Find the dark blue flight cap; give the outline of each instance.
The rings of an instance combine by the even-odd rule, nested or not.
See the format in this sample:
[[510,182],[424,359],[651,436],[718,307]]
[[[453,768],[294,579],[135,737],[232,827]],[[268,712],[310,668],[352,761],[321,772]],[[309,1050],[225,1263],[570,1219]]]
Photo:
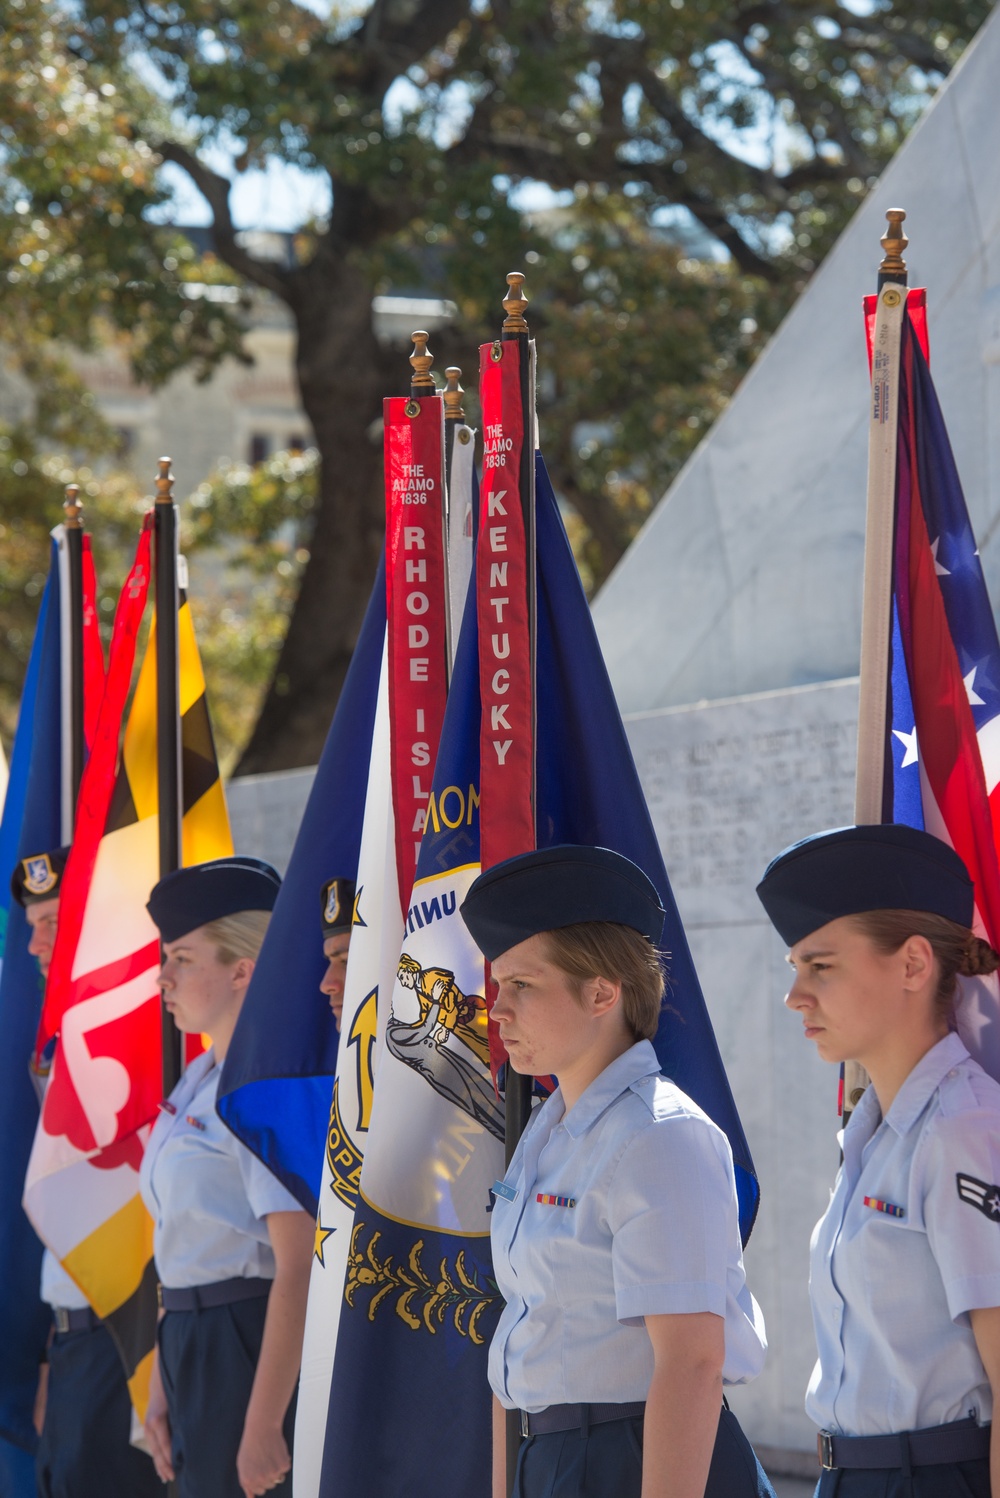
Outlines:
[[164,942],[174,942],[194,930],[215,920],[249,910],[268,911],[273,909],[281,882],[278,872],[268,863],[251,857],[234,856],[214,860],[180,869],[165,876],[154,886],[146,907]]
[[565,844],[517,855],[490,868],[475,879],[460,909],[466,925],[488,962],[535,934],[587,922],[617,923],[634,929],[656,944],[662,935],[664,913],[656,889],[641,868],[618,853],[605,848]]
[[324,883],[320,891],[321,913],[321,927],[324,940],[331,936],[349,932],[352,928],[356,886],[354,881],[341,877],[334,877]]
[[949,845],[925,831],[900,824],[850,826],[815,834],[788,847],[770,862],[756,891],[771,921],[789,947],[836,918],[884,908],[936,913],[964,926],[971,926],[974,903],[974,885],[961,858]]
[[70,850],[68,846],[28,855],[18,862],[11,877],[10,888],[14,900],[24,908],[32,904],[59,898],[62,878]]

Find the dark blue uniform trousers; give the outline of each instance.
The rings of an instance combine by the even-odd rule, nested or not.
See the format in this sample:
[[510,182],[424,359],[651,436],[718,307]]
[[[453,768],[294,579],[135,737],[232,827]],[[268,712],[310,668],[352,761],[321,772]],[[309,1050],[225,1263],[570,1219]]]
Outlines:
[[110,1333],[102,1326],[76,1332],[56,1333],[49,1348],[49,1377],[45,1418],[36,1458],[36,1477],[38,1498],[163,1498],[165,1490],[157,1477],[150,1456],[130,1445],[131,1407],[123,1365]]
[[[172,1452],[179,1498],[243,1498],[236,1471],[236,1460],[263,1335],[267,1296],[199,1310],[167,1312],[159,1326],[160,1364],[167,1400],[172,1433]],[[292,1498],[291,1474],[270,1492],[276,1498]],[[291,1452],[294,1411],[294,1399],[284,1422],[284,1435]]]
[[[643,1420],[639,1418],[593,1425],[585,1436],[579,1429],[531,1437],[521,1445],[515,1480],[514,1498],[641,1498]],[[774,1492],[734,1414],[723,1408],[704,1498],[775,1498]]]
[[815,1498],[991,1498],[991,1489],[988,1458],[969,1462],[915,1467],[909,1477],[900,1469],[841,1469],[824,1472],[815,1491]]

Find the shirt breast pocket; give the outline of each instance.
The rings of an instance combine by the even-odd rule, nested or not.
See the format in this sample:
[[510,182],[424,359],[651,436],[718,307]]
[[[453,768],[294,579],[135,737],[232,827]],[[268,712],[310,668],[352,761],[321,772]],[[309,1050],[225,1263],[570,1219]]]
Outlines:
[[[921,1224],[871,1210],[849,1248],[849,1258],[859,1263],[865,1283],[856,1287],[862,1303],[868,1302],[873,1291],[877,1294],[880,1310],[887,1314],[912,1315],[917,1309],[914,1300],[915,1287],[925,1284],[930,1253],[926,1232]],[[854,1276],[837,1273],[838,1280],[849,1280]],[[849,1286],[845,1283],[841,1286],[846,1292]]]

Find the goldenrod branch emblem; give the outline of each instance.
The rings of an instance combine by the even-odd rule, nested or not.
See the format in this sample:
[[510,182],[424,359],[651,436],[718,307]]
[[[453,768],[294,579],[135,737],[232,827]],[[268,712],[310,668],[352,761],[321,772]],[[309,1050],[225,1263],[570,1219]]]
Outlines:
[[353,1308],[357,1290],[373,1290],[368,1307],[368,1320],[373,1321],[381,1305],[394,1300],[397,1315],[414,1331],[425,1329],[433,1335],[449,1315],[456,1331],[480,1346],[486,1341],[478,1325],[484,1313],[499,1300],[499,1289],[492,1279],[481,1280],[476,1271],[468,1272],[464,1250],[459,1250],[452,1265],[446,1256],[441,1260],[436,1280],[424,1270],[421,1260],[425,1245],[422,1238],[412,1244],[405,1267],[394,1263],[392,1254],[381,1259],[376,1251],[382,1233],[375,1229],[366,1246],[361,1241],[367,1224],[356,1223],[352,1235],[344,1300]]

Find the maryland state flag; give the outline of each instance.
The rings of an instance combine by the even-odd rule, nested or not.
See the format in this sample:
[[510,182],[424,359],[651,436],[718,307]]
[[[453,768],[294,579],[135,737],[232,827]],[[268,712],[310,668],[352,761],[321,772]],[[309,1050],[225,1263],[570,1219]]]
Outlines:
[[[58,1034],[58,1045],[28,1169],[24,1205],[35,1229],[113,1332],[124,1360],[134,1405],[141,1416],[145,1409],[156,1316],[151,1222],[138,1193],[138,1174],[143,1148],[162,1093],[158,934],[144,906],[158,877],[156,674],[154,622],[118,760],[119,737],[149,580],[150,529],[147,525],[118,607],[107,686],[93,750],[82,782],[73,844],[64,879],[58,932],[39,1033],[40,1048]],[[233,847],[206,702],[205,685],[187,600],[182,593],[179,620],[180,699],[184,796],[183,859],[187,865],[232,853]]]

